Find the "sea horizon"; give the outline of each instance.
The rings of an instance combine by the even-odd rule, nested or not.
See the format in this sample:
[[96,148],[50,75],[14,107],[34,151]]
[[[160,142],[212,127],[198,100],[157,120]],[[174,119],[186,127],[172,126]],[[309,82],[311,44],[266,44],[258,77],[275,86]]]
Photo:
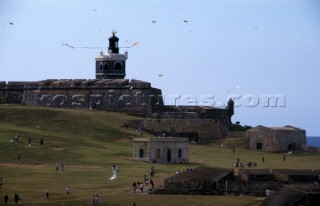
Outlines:
[[306,138],[307,142],[307,145],[312,146],[320,147],[320,137],[318,136],[307,136]]

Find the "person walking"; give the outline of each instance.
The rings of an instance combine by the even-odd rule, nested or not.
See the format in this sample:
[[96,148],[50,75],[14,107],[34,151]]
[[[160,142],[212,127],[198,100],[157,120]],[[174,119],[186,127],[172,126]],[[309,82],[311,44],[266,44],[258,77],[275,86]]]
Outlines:
[[151,190],[155,189],[154,188],[154,183],[152,179],[149,180],[151,181],[149,181],[151,185]]
[[99,205],[99,197],[100,196],[96,195],[94,201],[94,202],[96,206]]
[[68,185],[66,188],[66,194],[69,195],[71,191],[70,187]]
[[49,189],[46,189],[46,198],[49,199]]
[[4,202],[6,206],[8,202],[8,198],[9,200],[7,193],[4,197]]
[[40,141],[40,145],[43,146],[44,144],[44,140],[41,136]]
[[15,203],[17,206],[20,199],[19,195],[15,193],[14,198]]
[[136,182],[133,182],[132,188],[133,186],[133,192],[136,193],[137,186]]

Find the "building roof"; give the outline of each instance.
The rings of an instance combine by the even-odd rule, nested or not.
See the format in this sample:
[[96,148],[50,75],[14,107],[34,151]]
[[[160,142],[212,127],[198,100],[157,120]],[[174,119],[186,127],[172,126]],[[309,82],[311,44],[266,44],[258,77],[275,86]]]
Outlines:
[[298,170],[292,169],[281,169],[279,170],[273,170],[273,173],[276,174],[294,175],[304,175],[308,176],[313,175],[319,175],[311,170],[306,170],[296,169]]
[[297,130],[301,131],[305,131],[305,130],[300,128],[288,125],[287,126],[279,127],[268,127],[260,125],[257,126],[249,129],[248,131],[257,131],[261,128],[270,129],[280,131],[297,131]]
[[170,182],[177,182],[194,181],[205,180],[214,181],[218,181],[222,179],[228,175],[233,173],[233,169],[218,168],[198,167],[198,168],[177,174],[174,175],[165,179],[165,182],[169,183]]
[[273,175],[271,171],[270,170],[258,169],[239,169],[238,172],[239,173],[247,175]]
[[135,138],[134,137],[133,142],[184,142],[188,143],[189,141],[189,139],[184,137],[137,137],[139,138]]
[[270,196],[262,203],[262,206],[275,206],[273,205],[282,206],[291,205],[309,194],[315,194],[320,195],[320,185],[318,184],[300,184],[296,185],[286,185]]

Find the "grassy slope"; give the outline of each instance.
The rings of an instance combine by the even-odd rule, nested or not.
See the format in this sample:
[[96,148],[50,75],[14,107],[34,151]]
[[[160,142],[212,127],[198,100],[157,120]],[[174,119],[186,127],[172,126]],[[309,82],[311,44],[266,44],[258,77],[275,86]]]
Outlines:
[[[0,192],[0,198],[8,193],[11,202],[16,191],[21,197],[21,205],[91,205],[91,196],[99,193],[101,203],[107,203],[107,205],[131,205],[134,200],[138,206],[151,204],[155,206],[166,205],[183,205],[187,202],[191,205],[209,206],[223,202],[227,205],[259,205],[260,202],[249,196],[244,197],[204,196],[185,196],[132,194],[131,187],[133,181],[142,181],[144,173],[148,175],[149,163],[132,161],[132,138],[139,134],[136,130],[121,127],[125,120],[136,118],[122,114],[108,112],[43,108],[11,105],[0,105],[0,174],[3,178],[4,185]],[[258,163],[258,168],[301,168],[320,169],[320,161],[319,156],[306,153],[298,153],[288,157],[286,163],[282,162],[282,154],[248,151],[241,147],[237,147],[234,155],[229,145],[237,145],[238,142],[225,142],[217,144],[205,145],[189,145],[189,155],[192,166],[196,167],[201,165],[208,166],[231,167],[238,157],[242,161],[252,161]],[[173,175],[173,171],[186,169],[187,165],[175,164],[154,164],[156,171],[156,175],[153,180],[156,186],[162,186],[164,178]],[[111,167],[114,162],[120,165],[120,176],[114,181],[107,180],[111,175]],[[55,162],[65,162],[65,172],[55,172]],[[20,136],[20,143],[9,143],[17,132]],[[67,197],[64,190],[68,184],[71,188],[71,195]],[[48,201],[44,195],[46,188],[49,188],[51,197]],[[44,147],[39,146],[40,136],[44,138]],[[28,136],[32,137],[32,146],[28,145]],[[261,163],[262,155],[266,158],[266,163]],[[19,153],[22,160],[16,160]]]

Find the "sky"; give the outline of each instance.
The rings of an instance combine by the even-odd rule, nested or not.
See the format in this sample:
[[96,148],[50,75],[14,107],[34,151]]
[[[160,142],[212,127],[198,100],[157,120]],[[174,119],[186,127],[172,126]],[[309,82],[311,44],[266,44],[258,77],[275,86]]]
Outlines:
[[[236,108],[232,121],[251,126],[263,125],[276,127],[290,125],[307,130],[307,136],[320,136],[319,121],[320,87],[318,81],[320,74],[320,0],[174,0],[49,0],[0,0],[0,81],[38,81],[48,79],[95,79],[95,57],[99,55],[100,49],[107,53],[108,40],[113,30],[117,32],[120,47],[132,46],[136,41],[141,43],[128,49],[129,57],[126,63],[126,78],[147,81],[154,87],[162,89],[165,104],[214,106],[224,108],[229,98],[234,99]],[[97,49],[71,48],[63,45],[65,43],[77,47],[102,47]],[[119,53],[124,53],[126,49],[121,48]]]

